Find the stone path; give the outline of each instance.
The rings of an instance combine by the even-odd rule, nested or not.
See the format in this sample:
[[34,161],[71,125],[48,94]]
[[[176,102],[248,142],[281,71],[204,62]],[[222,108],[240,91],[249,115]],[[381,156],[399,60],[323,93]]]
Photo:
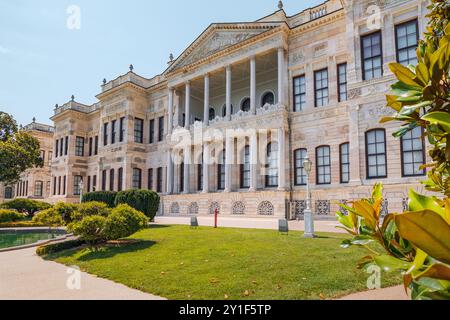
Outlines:
[[369,291],[357,293],[344,297],[339,300],[370,300],[376,301],[387,300],[395,300],[406,301],[410,299],[406,293],[403,286],[397,286],[389,288],[382,289]]
[[[81,272],[80,283],[80,290],[70,290],[67,285],[68,279],[74,279],[73,274],[69,274],[66,266],[53,262],[43,260],[35,254],[35,248],[16,251],[0,253],[0,300],[113,300],[162,300],[162,298],[135,290],[122,285]],[[68,282],[76,285],[77,281]]]

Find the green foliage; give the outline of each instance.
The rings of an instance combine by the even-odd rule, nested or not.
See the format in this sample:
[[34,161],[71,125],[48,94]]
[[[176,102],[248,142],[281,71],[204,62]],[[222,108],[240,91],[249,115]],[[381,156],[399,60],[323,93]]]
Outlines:
[[76,208],[76,210],[72,212],[71,216],[71,220],[74,221],[80,221],[89,216],[98,216],[107,217],[110,213],[110,209],[106,203],[100,202],[86,202],[79,204]]
[[122,204],[112,210],[112,213],[108,217],[106,221],[104,231],[104,235],[107,240],[115,240],[128,237],[132,235],[142,229],[147,228],[149,221],[148,217],[141,212],[136,210],[126,204]]
[[69,240],[69,241],[41,246],[37,248],[36,253],[39,256],[44,256],[75,248],[82,246],[84,242],[80,240]]
[[20,222],[1,223],[0,224],[0,229],[5,228],[22,228],[41,227],[49,227],[48,225],[37,223],[35,223],[31,221],[18,221]]
[[18,128],[17,123],[12,116],[4,112],[0,112],[0,141],[6,142],[4,141],[6,141],[17,132]]
[[43,224],[43,225],[56,227],[64,225],[64,221],[61,214],[60,215],[59,211],[54,208],[52,208],[45,210],[41,211],[33,217],[33,222],[39,224]]
[[93,202],[93,201],[106,203],[112,209],[115,205],[115,201],[117,193],[113,191],[98,191],[96,192],[92,192],[84,194],[82,198],[82,202]]
[[0,223],[9,223],[14,222],[23,221],[25,218],[24,214],[18,212],[14,210],[4,209],[0,209]]
[[87,216],[80,221],[72,223],[68,225],[68,231],[75,235],[80,237],[80,240],[85,241],[91,244],[94,244],[102,242],[106,240],[104,236],[103,231],[106,222],[106,218],[102,216]]
[[117,194],[115,202],[116,205],[123,204],[127,204],[133,208],[143,213],[152,220],[153,220],[156,215],[160,202],[160,198],[158,194],[152,191],[148,190],[129,190],[127,191],[122,191]]
[[65,225],[71,223],[73,220],[73,216],[77,209],[78,209],[78,205],[69,203],[59,202],[54,207],[54,208],[58,213],[61,217],[64,222]]
[[22,213],[25,213],[32,216],[33,215],[37,212],[39,211],[48,209],[52,207],[52,205],[47,203],[30,199],[25,199],[19,198],[3,203],[0,207],[0,208],[11,209],[16,210]]

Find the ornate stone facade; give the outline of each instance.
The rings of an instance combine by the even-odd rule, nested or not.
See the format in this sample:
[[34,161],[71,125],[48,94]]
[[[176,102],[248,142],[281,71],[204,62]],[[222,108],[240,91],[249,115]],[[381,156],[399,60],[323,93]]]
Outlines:
[[[56,128],[53,145],[58,150],[52,164],[52,192],[49,201],[79,201],[79,181],[84,181],[84,191],[147,188],[160,192],[162,199],[159,215],[211,215],[217,208],[222,216],[293,218],[301,216],[305,207],[305,180],[301,156],[305,150],[314,163],[310,177],[313,209],[319,215],[332,215],[340,209],[339,204],[370,195],[370,187],[378,180],[385,184],[385,211],[403,211],[409,188],[420,188],[420,175],[406,175],[404,171],[408,156],[401,147],[401,142],[391,136],[398,124],[379,124],[379,118],[392,112],[385,107],[385,95],[394,80],[387,63],[400,57],[398,44],[402,30],[411,35],[411,26],[417,26],[417,36],[424,30],[427,1],[348,1],[332,0],[289,17],[282,9],[255,22],[213,24],[176,59],[171,61],[165,72],[150,79],[139,76],[131,67],[130,72],[103,84],[96,105],[86,106],[73,100],[56,108],[53,120]],[[371,42],[371,61],[364,39],[380,31],[380,37]],[[374,161],[377,170],[386,171],[376,177],[370,176]],[[366,74],[373,69],[381,70],[379,75],[367,79]],[[368,9],[375,4],[379,10],[376,15]],[[375,156],[370,154],[372,146],[378,143]],[[385,146],[383,152],[377,149],[381,145]],[[373,63],[368,71],[368,60]]]

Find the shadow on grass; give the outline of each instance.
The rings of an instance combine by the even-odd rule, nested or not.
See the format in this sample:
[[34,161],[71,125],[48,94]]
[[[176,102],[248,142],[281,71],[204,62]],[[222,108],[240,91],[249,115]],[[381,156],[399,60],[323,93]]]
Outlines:
[[143,230],[153,229],[157,229],[168,228],[171,226],[167,225],[152,224],[146,229]]
[[95,247],[86,248],[87,252],[77,259],[77,260],[85,262],[100,259],[108,259],[120,254],[137,252],[151,248],[151,247],[157,243],[153,241],[137,241],[139,242],[129,244],[117,245],[103,245]]

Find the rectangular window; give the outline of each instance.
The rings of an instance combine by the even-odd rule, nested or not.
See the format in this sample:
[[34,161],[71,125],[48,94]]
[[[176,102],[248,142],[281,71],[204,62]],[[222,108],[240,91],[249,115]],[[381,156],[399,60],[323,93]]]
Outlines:
[[133,189],[141,189],[142,187],[142,170],[137,168],[134,168],[133,171],[132,181],[132,185]]
[[363,68],[363,80],[369,80],[379,78],[383,75],[383,68],[382,47],[381,32],[377,30],[377,32],[364,36],[361,39],[362,64]]
[[202,191],[203,189],[203,164],[198,164],[197,167],[197,191]]
[[87,179],[87,192],[91,192],[91,176],[88,176]]
[[43,160],[41,161],[45,161],[45,152],[46,151],[42,150],[40,152],[40,158]]
[[58,138],[55,142],[55,158],[57,158],[59,154],[59,140]]
[[65,195],[66,195],[66,190],[67,180],[67,176],[64,176],[63,179],[63,188],[62,186],[63,191],[62,194]]
[[94,143],[94,155],[98,155],[99,139],[99,137],[97,136],[95,136]]
[[78,175],[74,176],[73,190],[74,190],[73,194],[78,196],[81,195],[81,191],[80,184],[82,180],[82,177]]
[[422,138],[423,132],[420,126],[408,132],[403,136],[401,140],[402,156],[402,171],[403,177],[422,176],[426,174],[425,170],[420,168],[425,164],[425,150],[423,136]]
[[119,134],[119,141],[122,142],[124,141],[125,133],[125,117],[121,117],[123,118],[120,118],[119,131],[120,131]]
[[349,143],[345,143],[341,145],[340,146],[340,179],[341,183],[349,183],[350,179],[350,158],[349,147]]
[[295,151],[294,155],[295,175],[295,185],[298,186],[306,185],[307,183],[307,175],[305,170],[304,169],[304,162],[306,158],[307,154],[307,149],[299,149]]
[[179,186],[180,192],[184,192],[184,163],[182,163],[180,164],[180,168],[179,172],[180,170],[179,181]]
[[43,195],[43,181],[35,181],[34,194],[35,197],[42,197]]
[[143,143],[143,125],[144,121],[142,119],[136,118],[135,117],[134,126],[134,142],[137,143]]
[[154,186],[153,179],[153,169],[149,169],[148,172],[148,188],[149,190],[153,190],[153,184]]
[[418,61],[416,52],[418,45],[419,39],[418,24],[418,20],[414,20],[395,26],[395,29],[397,62],[403,64],[404,66],[413,65],[417,65]]
[[61,138],[60,141],[60,156],[62,157],[64,154],[64,149],[65,151],[64,146],[64,138]]
[[323,70],[316,71],[314,72],[315,94],[315,107],[320,107],[327,106],[329,101],[328,80],[328,69],[321,69]]
[[107,170],[103,170],[102,173],[102,191],[106,191],[107,181]]
[[122,191],[123,189],[123,168],[119,168],[118,173],[118,184],[117,189],[118,191]]
[[294,112],[297,112],[302,111],[306,104],[306,80],[304,75],[303,75],[293,79],[294,91],[293,89],[294,95]]
[[60,175],[58,178],[58,195],[61,195],[61,188],[62,180]]
[[151,121],[150,119],[149,126],[149,142],[150,144],[154,143],[155,131],[155,121],[153,118]]
[[318,147],[316,150],[316,158],[317,184],[322,185],[327,184],[331,184],[331,168],[330,147],[328,146],[324,146],[322,147]]
[[347,101],[347,63],[342,63],[337,66],[338,72],[338,98],[339,102]]
[[115,173],[114,169],[111,169],[110,172],[109,190],[110,191],[114,191],[114,187]]
[[158,137],[158,141],[160,142],[164,140],[164,117],[160,117],[159,120],[159,124],[158,128],[159,130]]
[[223,190],[225,189],[226,171],[225,165],[226,163],[226,151],[224,150],[223,149],[221,158],[217,167],[218,169],[218,176],[217,174],[218,180],[218,190]]
[[65,140],[64,155],[66,156],[68,155],[69,141],[69,137],[67,136],[66,135]]
[[104,146],[108,145],[108,123],[104,123],[103,128],[103,144]]
[[378,130],[373,130],[366,133],[366,148],[367,170],[367,175],[368,179],[379,178],[387,178],[387,168],[386,145],[386,135],[384,129],[376,129]]
[[57,177],[53,177],[53,195],[56,195],[57,193]]
[[97,189],[97,175],[94,175],[92,181],[92,190],[95,192]]
[[163,183],[163,167],[162,169],[161,167],[157,169],[157,191],[158,193],[162,193]]
[[75,152],[75,156],[79,157],[83,157],[84,155],[84,144],[85,140],[84,137],[78,137],[77,135],[76,139]]
[[53,153],[54,152],[50,151],[48,153],[48,165],[51,166],[53,158]]
[[251,173],[250,152],[250,148],[251,147],[247,146],[244,149],[244,161],[241,165],[240,183],[240,187],[244,189],[250,188],[250,177]]
[[116,122],[118,121],[114,120],[111,123],[111,144],[115,144],[116,138]]
[[89,139],[89,156],[92,156],[93,154],[93,139],[91,136]]

